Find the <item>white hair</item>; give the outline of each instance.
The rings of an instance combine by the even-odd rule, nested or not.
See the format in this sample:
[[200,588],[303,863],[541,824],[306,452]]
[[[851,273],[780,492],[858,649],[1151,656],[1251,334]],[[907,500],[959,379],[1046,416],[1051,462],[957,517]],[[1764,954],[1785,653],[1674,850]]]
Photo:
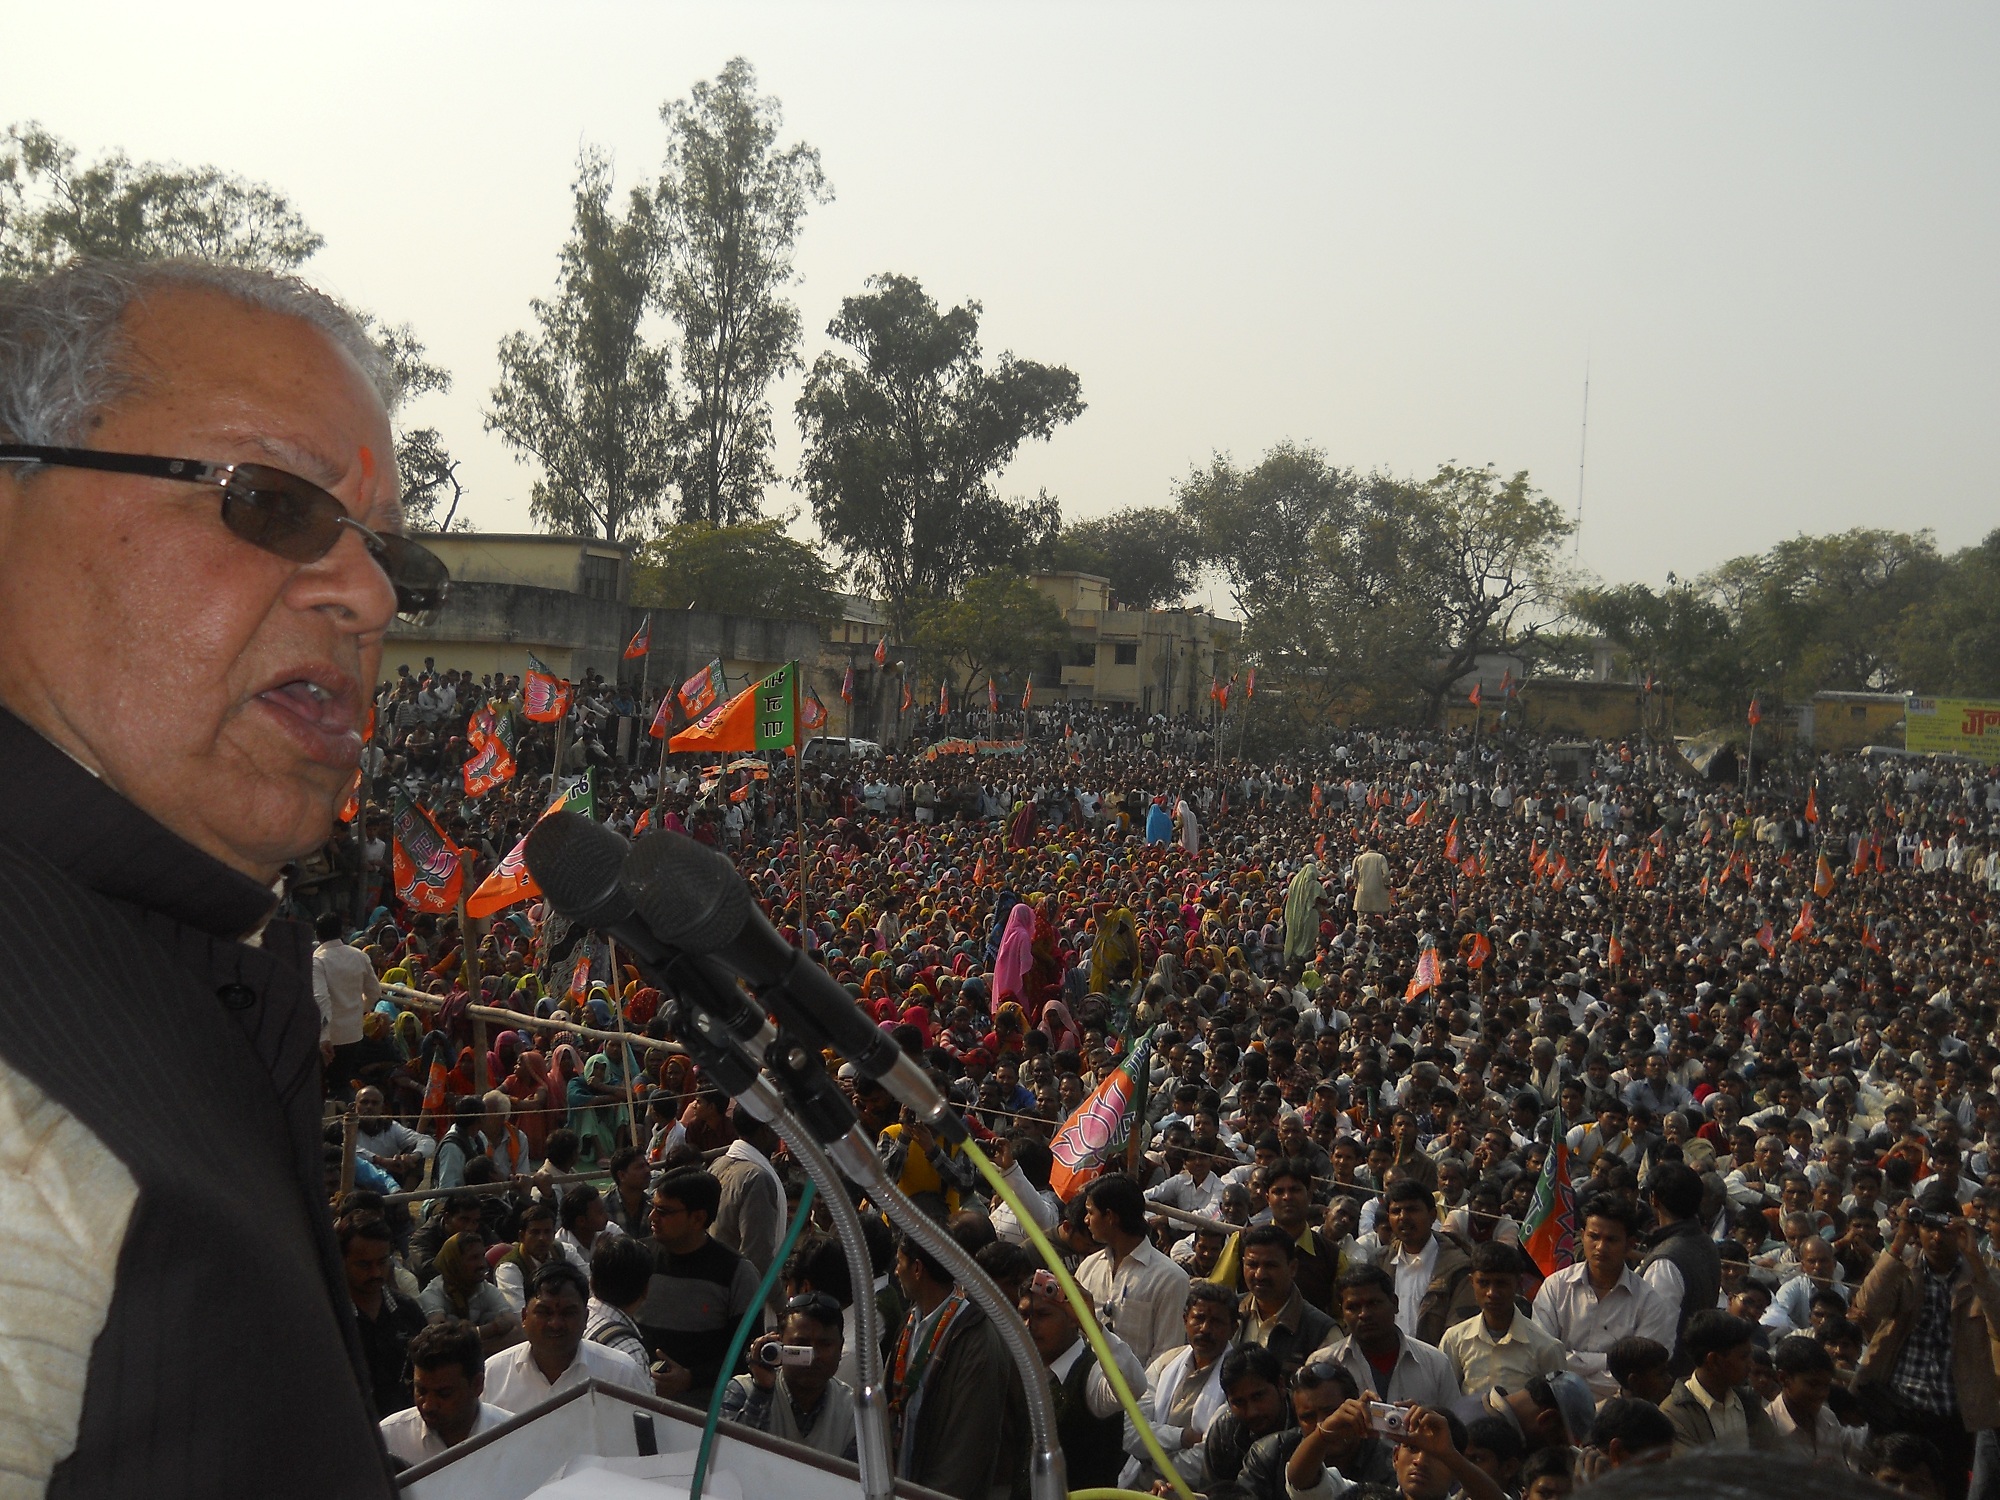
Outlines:
[[400,393],[390,363],[357,316],[331,298],[290,275],[195,260],[140,262],[77,261],[45,276],[0,287],[0,441],[55,447],[80,445],[93,419],[136,388],[123,321],[132,305],[159,291],[187,289],[218,293],[251,308],[297,318],[322,332],[356,361],[386,405],[392,410]]

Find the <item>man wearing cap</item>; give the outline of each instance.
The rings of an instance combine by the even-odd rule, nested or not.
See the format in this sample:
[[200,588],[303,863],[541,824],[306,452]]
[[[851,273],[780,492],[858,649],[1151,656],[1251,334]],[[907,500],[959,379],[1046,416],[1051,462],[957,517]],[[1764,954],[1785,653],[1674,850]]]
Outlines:
[[1527,1454],[1549,1448],[1578,1447],[1587,1443],[1595,1420],[1596,1405],[1586,1380],[1573,1372],[1565,1371],[1543,1376],[1532,1377],[1514,1391],[1493,1387],[1480,1399],[1469,1398],[1453,1408],[1462,1419],[1469,1422],[1480,1417],[1495,1417],[1510,1424],[1519,1435]]

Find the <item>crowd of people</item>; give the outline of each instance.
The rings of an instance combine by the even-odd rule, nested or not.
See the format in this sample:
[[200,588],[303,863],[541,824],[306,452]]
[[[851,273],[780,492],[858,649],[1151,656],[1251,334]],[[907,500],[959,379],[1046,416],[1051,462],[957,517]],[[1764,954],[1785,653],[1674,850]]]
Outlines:
[[[2000,1495],[2000,1048],[1995,1041],[2000,776],[1990,767],[1843,756],[1776,785],[1715,785],[1653,746],[1600,743],[1580,762],[1526,735],[1342,729],[1281,760],[1222,760],[1196,728],[1080,708],[1043,714],[1014,755],[901,755],[807,766],[800,827],[790,766],[622,763],[599,731],[621,690],[587,680],[561,744],[564,776],[595,769],[595,815],[626,834],[674,828],[729,852],[767,910],[949,1094],[1075,1271],[1175,1475],[1160,1471],[1016,1215],[950,1147],[849,1066],[839,1076],[891,1173],[1003,1287],[1047,1364],[1071,1483],[1247,1499],[1555,1499],[1613,1469],[1718,1448],[1801,1454],[1924,1496]],[[1024,1492],[1027,1436],[1019,1385],[997,1334],[941,1262],[870,1215],[866,1285],[814,1207],[745,1357],[726,1369],[727,1345],[788,1233],[803,1179],[775,1138],[670,1046],[662,996],[603,943],[524,902],[461,934],[455,917],[408,913],[396,899],[386,802],[398,790],[429,806],[479,882],[550,802],[558,746],[550,727],[522,725],[512,782],[473,799],[460,780],[474,710],[518,711],[519,683],[425,666],[382,687],[361,824],[300,876],[293,901],[315,918],[330,1093],[355,1115],[354,1186],[342,1191],[341,1121],[326,1146],[338,1234],[390,1453],[415,1463],[589,1376],[682,1401],[833,1455],[853,1456],[854,1299],[871,1296],[883,1315],[898,1472],[965,1500]],[[1121,1065],[1142,1075],[1127,1144],[1062,1200],[1049,1188],[1059,1125]]]

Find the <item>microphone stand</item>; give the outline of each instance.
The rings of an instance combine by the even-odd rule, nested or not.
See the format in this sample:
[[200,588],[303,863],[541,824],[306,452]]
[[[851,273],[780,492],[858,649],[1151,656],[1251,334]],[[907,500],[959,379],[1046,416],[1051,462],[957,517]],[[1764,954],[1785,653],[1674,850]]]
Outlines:
[[708,1019],[699,1012],[675,1017],[676,1029],[700,1063],[719,1083],[728,1078],[731,1092],[752,1115],[772,1126],[818,1189],[819,1199],[830,1211],[851,1276],[862,1277],[854,1297],[858,1382],[854,1415],[861,1486],[865,1500],[893,1500],[894,1473],[890,1459],[886,1390],[882,1360],[880,1312],[873,1295],[873,1269],[857,1210],[833,1164],[805,1126],[786,1107],[779,1093],[734,1052],[727,1052],[702,1022]]
[[[1067,1479],[1046,1368],[1018,1314],[971,1255],[890,1181],[846,1098],[825,1072],[815,1034],[802,1041],[772,1028],[767,1017],[751,1005],[728,971],[707,957],[676,950],[657,969],[677,997],[667,1010],[670,1027],[723,1089],[737,1098],[761,1098],[772,1087],[758,1074],[759,1054],[785,1089],[794,1123],[804,1123],[824,1146],[823,1155],[882,1208],[891,1220],[951,1272],[999,1333],[1019,1373],[1028,1407],[1031,1441],[1030,1500],[1067,1500]],[[773,1090],[765,1106],[775,1128],[786,1107]],[[872,1303],[872,1269],[863,1244],[859,1264],[868,1268]],[[857,1402],[857,1452],[867,1453],[859,1431],[860,1407]],[[822,1190],[825,1197],[845,1203],[845,1192]],[[800,1159],[811,1173],[810,1155]]]
[[1028,1407],[1031,1441],[1029,1480],[1032,1500],[1065,1500],[1067,1493],[1066,1465],[1056,1434],[1056,1420],[1047,1370],[1020,1317],[974,1258],[891,1181],[837,1086],[827,1077],[818,1051],[789,1038],[782,1030],[765,1059],[802,1115],[816,1123],[831,1161],[932,1257],[950,1268],[961,1286],[998,1331],[1019,1373]]

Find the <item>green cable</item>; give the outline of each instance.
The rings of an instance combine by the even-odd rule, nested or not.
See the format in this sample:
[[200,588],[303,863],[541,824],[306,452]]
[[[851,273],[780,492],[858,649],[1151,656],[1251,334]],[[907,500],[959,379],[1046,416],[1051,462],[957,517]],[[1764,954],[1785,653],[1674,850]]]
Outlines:
[[[1167,1455],[1140,1408],[1081,1289],[1022,1201],[975,1142],[968,1140],[961,1147],[987,1181],[1014,1212],[1017,1221],[1057,1279],[1120,1402],[1154,1462],[1182,1500],[1196,1500],[1187,1480]],[[1130,1492],[1106,1490],[1070,1493],[1104,1497]]]
[[724,1395],[754,1324],[807,1222],[815,1190],[810,1180],[803,1189],[791,1227],[761,1280],[749,1307],[738,1324],[719,1373],[709,1407],[689,1486],[689,1500],[701,1500],[703,1487],[719,1425]]

